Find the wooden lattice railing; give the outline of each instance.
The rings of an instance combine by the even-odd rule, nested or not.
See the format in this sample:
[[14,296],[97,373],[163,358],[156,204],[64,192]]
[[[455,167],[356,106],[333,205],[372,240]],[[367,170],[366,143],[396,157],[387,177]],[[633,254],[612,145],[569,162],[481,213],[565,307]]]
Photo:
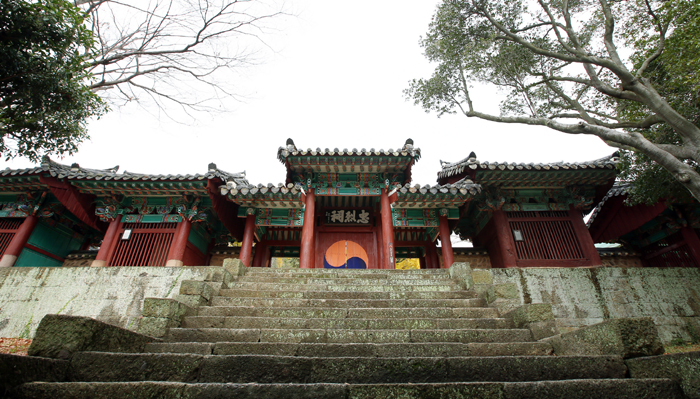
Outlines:
[[[170,248],[177,225],[177,223],[125,223],[122,227],[119,237],[109,263],[110,266],[165,266]],[[126,240],[121,239],[125,230],[131,230],[131,236]]]
[[0,218],[0,257],[2,256],[12,240],[16,232],[24,221],[24,219],[14,218]]

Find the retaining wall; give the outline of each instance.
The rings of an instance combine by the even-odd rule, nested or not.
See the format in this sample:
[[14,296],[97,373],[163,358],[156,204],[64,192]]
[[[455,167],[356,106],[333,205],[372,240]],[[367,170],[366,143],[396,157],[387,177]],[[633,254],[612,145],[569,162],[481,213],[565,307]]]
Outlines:
[[[700,269],[614,268],[532,268],[528,269],[474,269],[473,274],[476,284],[493,284],[498,298],[494,304],[504,309],[528,303],[551,303],[559,328],[563,332],[602,321],[609,318],[632,317],[652,317],[665,344],[675,339],[691,340],[700,337]],[[145,297],[173,297],[178,294],[181,281],[190,279],[203,281],[215,271],[217,267],[112,267],[30,268],[0,268],[0,337],[32,337],[42,317],[48,313],[87,316],[133,330],[137,329]]]
[[179,293],[179,286],[181,281],[190,279],[204,281],[217,268],[211,267],[106,267],[102,268],[80,267],[61,268],[41,267],[14,267],[0,269],[0,337],[17,337],[32,338],[39,323],[45,314],[61,314],[91,317],[105,322],[135,331],[142,313],[143,299],[146,297],[173,297]]
[[495,269],[474,271],[475,281],[487,284],[490,278],[500,301],[509,307],[508,299],[512,299],[515,305],[530,303],[551,303],[558,327],[564,332],[612,318],[633,317],[651,317],[657,326],[662,340],[667,343],[679,338],[685,341],[700,339],[700,270],[692,268],[531,268],[527,269]]

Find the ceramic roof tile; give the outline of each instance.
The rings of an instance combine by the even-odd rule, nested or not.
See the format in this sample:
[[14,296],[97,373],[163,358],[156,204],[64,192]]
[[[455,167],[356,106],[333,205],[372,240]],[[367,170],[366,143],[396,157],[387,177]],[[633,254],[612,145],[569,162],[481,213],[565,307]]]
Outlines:
[[376,150],[372,147],[370,150],[362,149],[358,151],[355,147],[351,150],[345,148],[341,150],[337,148],[332,149],[326,148],[325,149],[317,148],[314,150],[310,148],[306,149],[298,149],[290,138],[285,146],[279,147],[278,152],[278,159],[283,162],[290,156],[354,156],[402,156],[404,157],[409,156],[418,159],[421,153],[420,149],[413,146],[413,141],[408,139],[404,145],[396,149],[391,148],[387,150],[382,149]]
[[467,168],[474,170],[550,170],[587,169],[614,169],[619,155],[615,154],[591,161],[576,163],[563,162],[547,163],[517,163],[481,162],[477,159],[476,155],[473,151],[469,156],[457,162],[452,163],[448,162],[440,161],[442,170],[437,173],[439,179],[461,174]]
[[454,183],[442,185],[438,184],[432,186],[427,184],[421,187],[421,186],[417,184],[413,186],[407,183],[397,191],[404,194],[411,193],[417,193],[419,192],[424,194],[430,192],[434,194],[438,192],[455,194],[459,193],[464,194],[468,193],[475,195],[481,192],[481,185],[475,183],[468,178],[464,178]]
[[93,169],[81,167],[77,164],[70,165],[65,165],[54,161],[47,157],[44,157],[40,166],[32,168],[20,169],[6,169],[0,172],[0,176],[17,175],[30,175],[44,173],[48,172],[52,176],[60,178],[65,178],[77,180],[115,180],[124,181],[133,180],[168,181],[191,180],[201,180],[215,178],[220,178],[225,182],[234,181],[240,184],[247,184],[245,177],[245,172],[239,173],[229,173],[217,168],[215,164],[210,164],[209,170],[204,174],[188,174],[184,175],[178,174],[166,174],[168,175],[135,173],[126,171],[118,173],[119,166],[107,169]]
[[595,219],[602,210],[605,203],[611,198],[618,196],[622,196],[628,194],[632,187],[632,183],[622,182],[616,182],[603,198],[596,206],[586,224],[589,228]]

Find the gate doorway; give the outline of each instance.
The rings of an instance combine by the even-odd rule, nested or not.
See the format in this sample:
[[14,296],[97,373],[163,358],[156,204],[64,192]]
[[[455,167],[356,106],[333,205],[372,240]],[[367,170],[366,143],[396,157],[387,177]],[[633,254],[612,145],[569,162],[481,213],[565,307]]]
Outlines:
[[366,251],[357,243],[347,240],[341,240],[332,244],[326,251],[324,257],[324,268],[334,268],[357,269],[367,269],[369,261]]
[[326,232],[318,235],[316,262],[316,267],[321,268],[348,269],[373,269],[378,267],[375,238],[374,234],[370,232],[366,233],[346,233]]

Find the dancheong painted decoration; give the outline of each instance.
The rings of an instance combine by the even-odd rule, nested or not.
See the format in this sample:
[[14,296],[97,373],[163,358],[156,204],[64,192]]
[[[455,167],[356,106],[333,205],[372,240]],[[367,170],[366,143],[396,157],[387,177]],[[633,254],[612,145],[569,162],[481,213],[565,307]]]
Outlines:
[[[587,267],[601,265],[601,256],[593,243],[615,241],[641,256],[643,266],[699,266],[700,207],[695,203],[668,203],[631,207],[623,205],[628,186],[613,186],[617,174],[616,155],[589,162],[536,164],[481,162],[473,152],[458,162],[441,162],[436,184],[413,184],[410,172],[422,154],[410,139],[396,149],[302,149],[290,139],[276,153],[286,172],[283,182],[251,185],[244,173],[228,173],[211,163],[203,175],[160,175],[119,172],[119,168],[89,169],[76,164],[64,165],[45,158],[37,168],[0,170],[0,266],[60,266],[83,255],[90,266],[191,266],[220,264],[224,257],[238,257],[246,267],[270,267],[273,257],[297,258],[300,268],[393,269],[398,259],[415,258],[422,269],[448,267],[467,250],[453,247],[450,238],[453,234],[474,244],[471,254],[488,254],[490,267]],[[583,217],[595,209],[587,227]]]

